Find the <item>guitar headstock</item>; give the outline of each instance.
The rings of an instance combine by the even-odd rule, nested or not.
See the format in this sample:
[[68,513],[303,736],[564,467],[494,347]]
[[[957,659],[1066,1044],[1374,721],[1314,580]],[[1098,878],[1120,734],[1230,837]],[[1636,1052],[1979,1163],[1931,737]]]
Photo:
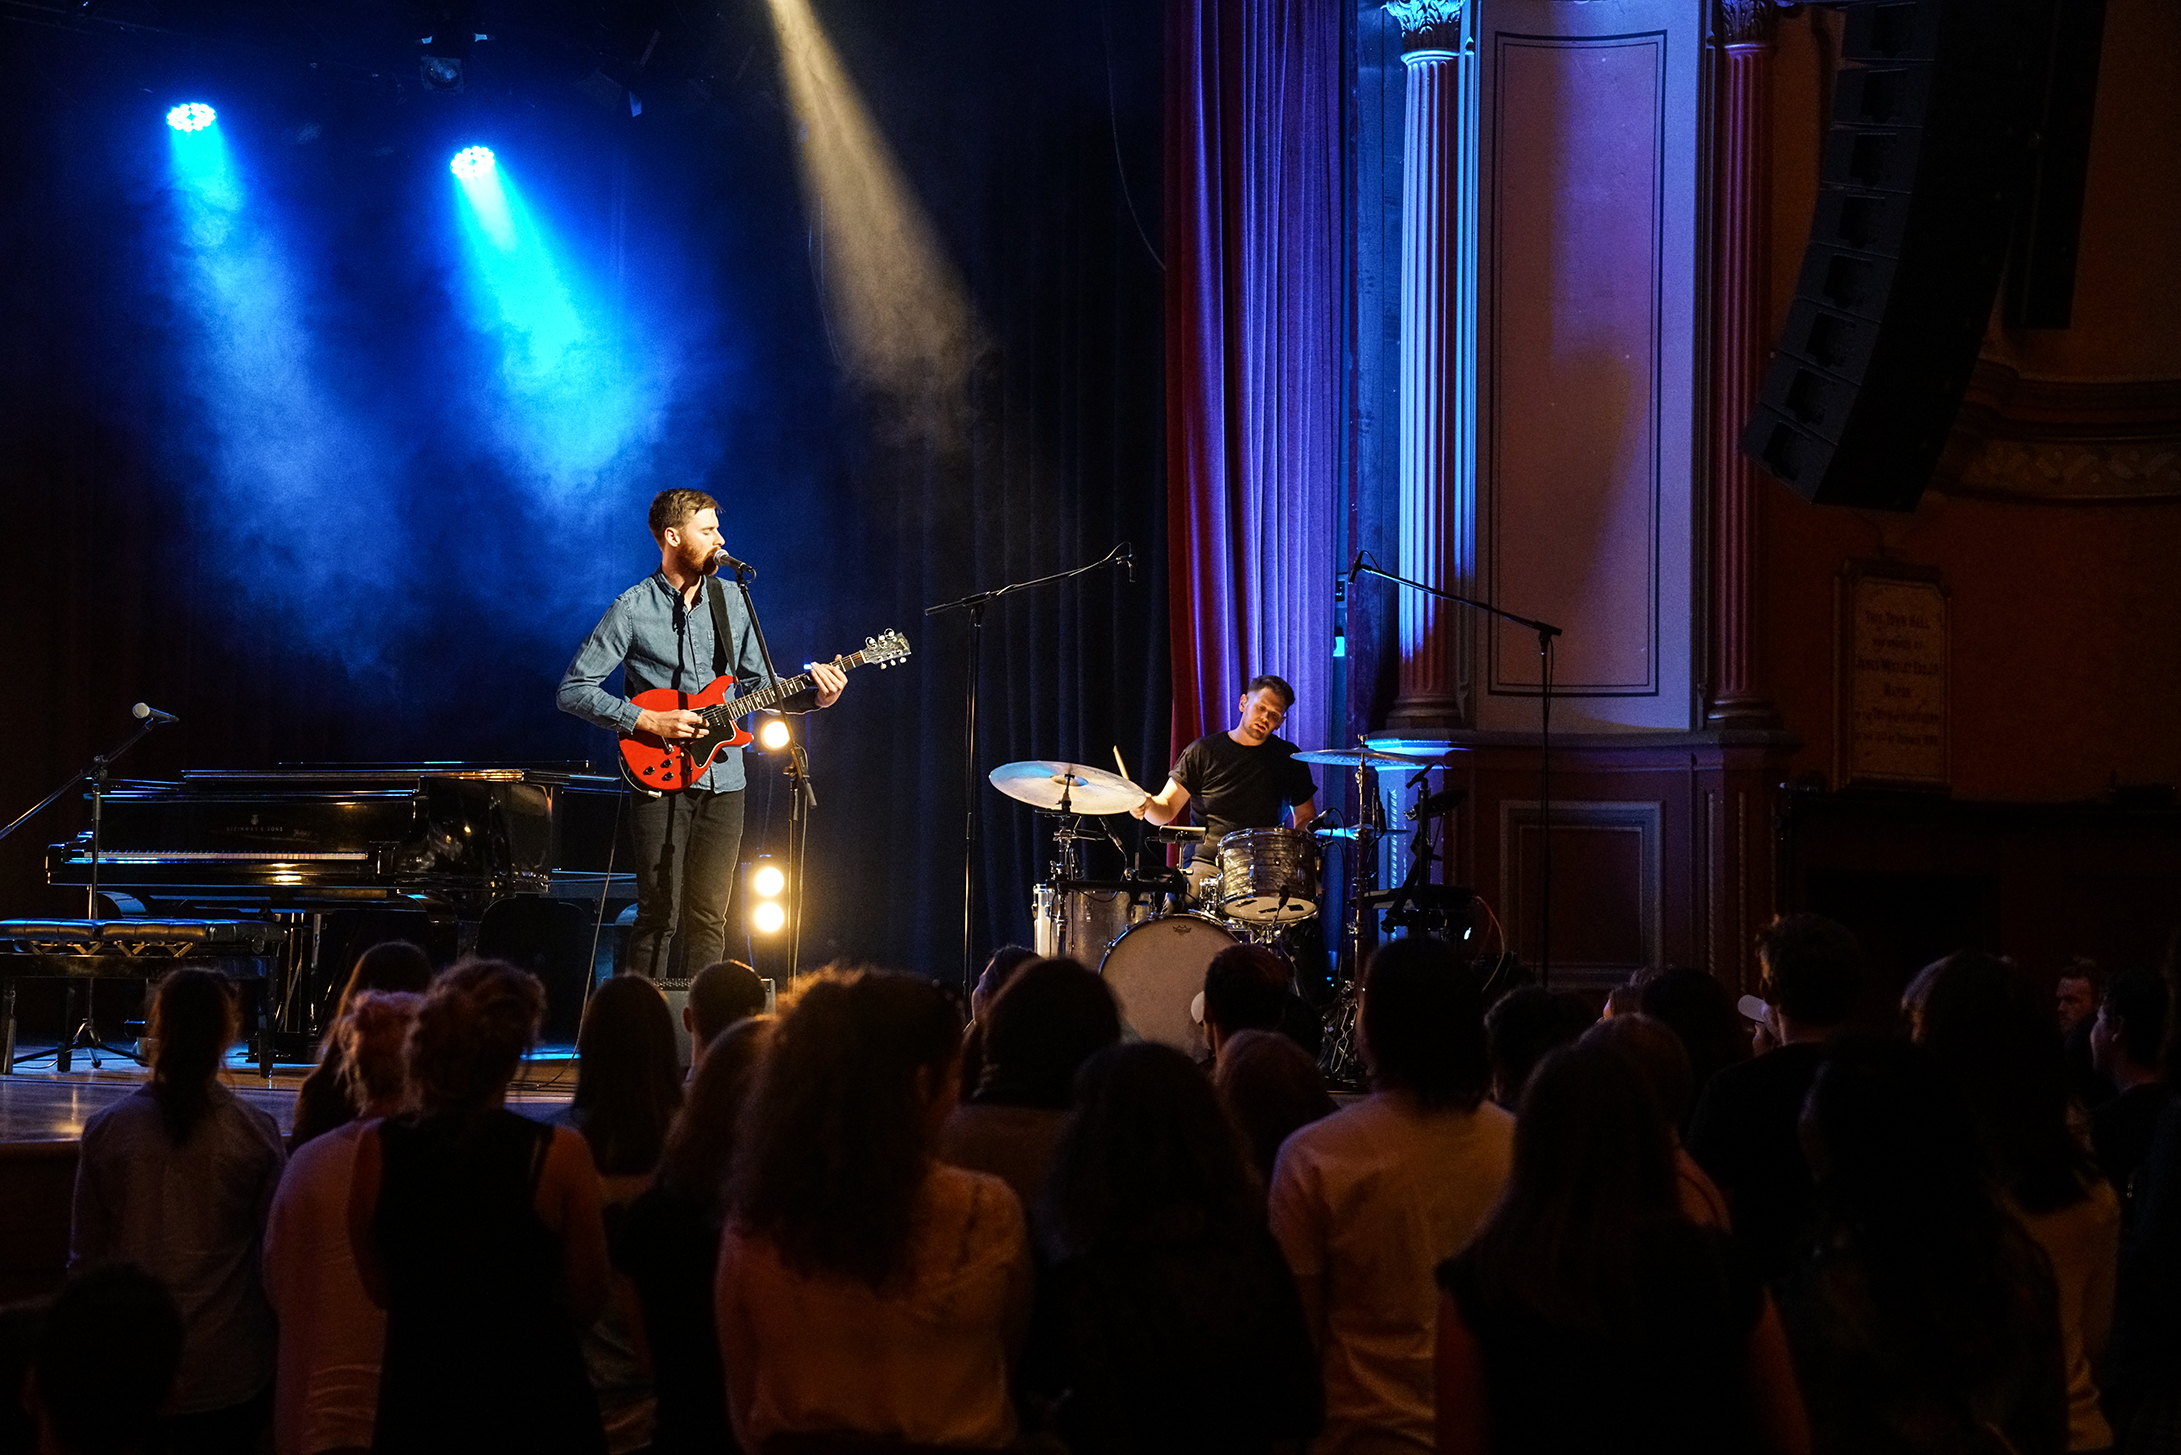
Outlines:
[[897,629],[889,629],[877,637],[868,637],[860,654],[865,664],[885,669],[911,656],[911,648],[905,637]]

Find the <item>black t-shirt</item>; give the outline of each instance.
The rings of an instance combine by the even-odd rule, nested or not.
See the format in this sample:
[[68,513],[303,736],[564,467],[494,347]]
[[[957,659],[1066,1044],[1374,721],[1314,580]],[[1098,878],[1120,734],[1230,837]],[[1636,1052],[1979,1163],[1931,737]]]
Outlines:
[[1707,1085],[1692,1120],[1687,1149],[1730,1198],[1735,1236],[1764,1277],[1777,1280],[1792,1271],[1806,1249],[1814,1192],[1797,1128],[1803,1103],[1826,1050],[1821,1043],[1803,1042],[1783,1046],[1751,1060],[1720,1069]]
[[1173,767],[1170,777],[1188,791],[1197,816],[1206,826],[1208,843],[1214,844],[1226,834],[1238,829],[1279,827],[1287,809],[1313,797],[1317,788],[1307,765],[1295,761],[1296,746],[1275,737],[1256,747],[1245,746],[1222,730],[1188,744]]
[[1637,1239],[1630,1326],[1615,1332],[1557,1324],[1530,1307],[1486,1296],[1476,1257],[1463,1253],[1441,1265],[1437,1276],[1479,1347],[1487,1389],[1492,1448],[1501,1455],[1670,1451],[1680,1455],[1742,1455],[1757,1448],[1748,1371],[1748,1342],[1763,1309],[1762,1284],[1718,1233],[1676,1221],[1645,1229]]

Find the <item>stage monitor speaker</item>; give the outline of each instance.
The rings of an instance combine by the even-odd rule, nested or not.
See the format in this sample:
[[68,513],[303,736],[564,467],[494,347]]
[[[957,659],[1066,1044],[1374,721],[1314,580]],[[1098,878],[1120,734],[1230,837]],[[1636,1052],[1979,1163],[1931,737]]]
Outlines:
[[523,894],[499,899],[487,908],[480,923],[474,952],[481,957],[505,960],[536,973],[546,990],[547,1010],[543,1039],[571,1043],[576,1037],[590,972],[595,907],[582,903]]
[[1795,298],[1742,441],[1742,451],[1813,503],[1909,510],[1915,506],[1946,443],[1998,293],[2040,107],[2054,0],[1850,0],[1830,123],[1821,152],[1819,193]]

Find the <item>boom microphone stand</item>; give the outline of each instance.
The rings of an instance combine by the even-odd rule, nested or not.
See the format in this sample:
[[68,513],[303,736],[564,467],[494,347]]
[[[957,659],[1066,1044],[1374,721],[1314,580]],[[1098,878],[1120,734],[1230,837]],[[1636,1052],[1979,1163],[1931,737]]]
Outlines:
[[[5,839],[33,817],[80,784],[89,784],[91,842],[85,913],[86,922],[95,925],[99,918],[97,909],[98,885],[102,854],[102,802],[111,765],[157,727],[178,719],[139,701],[131,710],[141,724],[131,736],[106,754],[94,756],[89,763],[36,804],[0,830],[0,839]],[[79,1045],[121,1056],[131,1055],[98,1039],[88,1003],[85,1017],[59,1051],[59,1070],[67,1070],[68,1053]],[[0,1073],[13,1071],[12,1004],[7,1019],[11,1034],[7,1044],[0,1048]],[[68,1019],[73,1017],[74,993],[70,985]],[[96,979],[88,982],[87,995],[95,995]],[[11,982],[6,994],[12,999],[15,990]]]
[[1537,634],[1540,663],[1540,812],[1541,846],[1539,929],[1539,983],[1549,987],[1551,960],[1551,913],[1553,870],[1552,848],[1550,710],[1552,694],[1554,640],[1563,634],[1561,628],[1462,595],[1384,571],[1367,552],[1359,552],[1346,577],[1351,586],[1361,575],[1372,575],[1441,600],[1448,601],[1530,629]]
[[964,768],[965,798],[962,964],[962,986],[965,996],[973,989],[977,973],[974,957],[974,924],[976,900],[976,863],[981,837],[981,799],[978,768],[978,706],[981,641],[985,610],[995,601],[1012,593],[1082,576],[1108,565],[1122,565],[1134,582],[1132,544],[1123,541],[1097,561],[1073,569],[980,592],[926,608],[927,617],[965,610],[969,618],[969,662],[965,687]]

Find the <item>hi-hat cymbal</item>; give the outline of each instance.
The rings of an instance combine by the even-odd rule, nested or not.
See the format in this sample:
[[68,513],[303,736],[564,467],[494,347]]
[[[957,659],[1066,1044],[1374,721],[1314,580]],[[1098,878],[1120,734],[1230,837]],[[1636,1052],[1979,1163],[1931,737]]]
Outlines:
[[1318,765],[1347,767],[1372,766],[1381,764],[1417,768],[1437,765],[1440,760],[1436,757],[1429,758],[1391,752],[1373,747],[1359,749],[1327,749],[1298,752],[1293,755],[1296,761]]
[[1068,812],[1085,815],[1125,814],[1143,801],[1146,791],[1113,772],[1086,765],[1044,760],[1030,760],[1003,765],[989,773],[990,782],[1005,795],[1037,808],[1052,811],[1065,807]]

